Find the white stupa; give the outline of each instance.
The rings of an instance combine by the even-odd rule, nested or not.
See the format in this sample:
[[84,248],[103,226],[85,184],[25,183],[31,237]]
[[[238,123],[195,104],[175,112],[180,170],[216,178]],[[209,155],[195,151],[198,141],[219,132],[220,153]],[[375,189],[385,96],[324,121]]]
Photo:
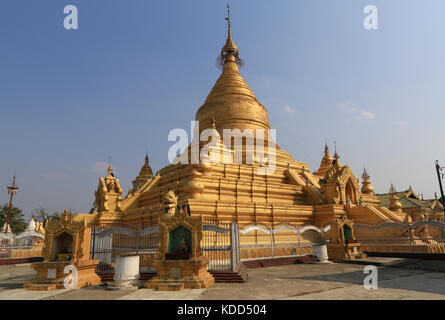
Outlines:
[[[7,235],[13,235],[10,225],[8,225],[8,231]],[[6,223],[5,223],[2,228],[2,231],[0,231],[4,234],[5,234],[6,228]]]
[[27,228],[26,226],[25,232],[27,231],[31,231],[31,232],[35,231],[36,227],[36,224],[33,218],[33,216],[28,223]]

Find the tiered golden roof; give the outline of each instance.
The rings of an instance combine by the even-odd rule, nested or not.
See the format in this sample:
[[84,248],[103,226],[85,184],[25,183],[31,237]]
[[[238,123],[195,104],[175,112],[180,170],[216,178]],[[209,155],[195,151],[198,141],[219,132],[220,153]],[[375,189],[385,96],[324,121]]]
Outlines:
[[265,107],[260,103],[245,81],[239,73],[238,63],[240,62],[238,49],[232,38],[230,24],[229,25],[228,34],[226,42],[221,51],[220,59],[222,64],[222,73],[204,103],[196,113],[196,120],[200,122],[200,129],[210,128],[213,116],[218,124],[218,131],[222,135],[222,129],[238,129],[242,130],[249,129],[262,129],[269,130],[270,128],[267,111]]
[[327,172],[332,166],[333,159],[329,152],[329,149],[327,143],[325,146],[324,155],[321,161],[319,169],[313,173],[313,174],[323,178]]
[[133,185],[133,189],[129,191],[131,192],[135,192],[139,190],[149,179],[153,178],[153,174],[151,166],[149,165],[149,161],[148,154],[146,154],[145,160],[144,164],[141,169],[138,176],[136,178],[132,183]]

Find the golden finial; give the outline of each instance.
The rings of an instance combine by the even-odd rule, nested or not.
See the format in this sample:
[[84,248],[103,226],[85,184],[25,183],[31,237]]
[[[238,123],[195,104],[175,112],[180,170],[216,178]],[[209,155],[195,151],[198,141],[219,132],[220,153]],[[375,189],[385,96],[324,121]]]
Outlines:
[[230,62],[234,62],[238,65],[240,66],[242,65],[242,61],[239,55],[238,49],[234,42],[232,38],[231,31],[230,8],[229,4],[227,7],[228,11],[228,15],[225,19],[228,23],[228,33],[226,42],[221,51],[221,53],[217,60],[217,61],[220,66],[224,66],[225,63]]
[[109,175],[113,176],[112,171],[113,173],[113,169],[111,165],[111,156],[109,156],[109,160],[108,169],[107,168],[108,175]]
[[336,146],[336,142],[334,139],[334,147],[335,151],[334,156],[334,160],[335,160],[337,161],[340,157],[337,152]]
[[328,155],[329,153],[329,148],[327,142],[327,138],[325,138],[325,155]]
[[230,17],[230,6],[231,5],[227,4],[227,17],[224,19],[228,21],[228,30],[230,33],[231,28]]

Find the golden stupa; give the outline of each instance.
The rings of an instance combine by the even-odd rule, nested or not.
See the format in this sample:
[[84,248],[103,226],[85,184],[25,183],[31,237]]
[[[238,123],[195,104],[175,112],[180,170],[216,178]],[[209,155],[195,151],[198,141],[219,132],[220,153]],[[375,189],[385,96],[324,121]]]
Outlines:
[[[259,174],[257,169],[265,165],[258,159],[252,163],[214,163],[200,162],[196,164],[171,164],[159,170],[156,176],[149,174],[148,159],[132,190],[125,199],[116,201],[116,197],[121,197],[121,191],[114,187],[117,183],[108,180],[100,183],[103,191],[110,185],[109,192],[96,193],[96,201],[103,210],[98,210],[99,221],[106,224],[120,219],[130,223],[145,223],[157,220],[161,213],[173,206],[186,207],[191,216],[201,216],[227,222],[236,221],[241,225],[253,224],[262,225],[267,228],[281,225],[300,226],[307,224],[323,227],[337,219],[347,216],[356,223],[378,224],[389,221],[402,222],[405,216],[397,208],[393,211],[381,206],[379,199],[374,193],[367,174],[364,180],[364,188],[360,189],[360,182],[349,167],[341,163],[336,150],[333,158],[326,144],[320,168],[311,174],[307,163],[294,160],[290,154],[276,146],[276,165],[272,174]],[[256,130],[262,129],[269,133],[270,127],[267,110],[258,100],[239,72],[240,57],[238,49],[232,38],[229,18],[229,23],[227,39],[221,51],[219,59],[222,66],[222,72],[203,104],[196,113],[196,119],[200,125],[200,131],[210,128],[216,129],[222,137],[224,129]],[[276,235],[275,242],[286,242],[295,234],[283,232]],[[225,145],[222,141],[219,146],[233,152],[235,145]],[[266,155],[270,146],[265,140]],[[107,199],[114,202],[110,206],[106,206]],[[243,145],[243,155],[247,151]]]

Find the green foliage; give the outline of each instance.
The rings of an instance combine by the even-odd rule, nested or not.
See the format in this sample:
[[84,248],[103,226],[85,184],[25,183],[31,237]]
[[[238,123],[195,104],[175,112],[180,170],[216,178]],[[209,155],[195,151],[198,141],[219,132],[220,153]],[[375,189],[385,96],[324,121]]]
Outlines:
[[98,207],[96,201],[94,201],[93,205],[89,212],[91,214],[96,213],[98,211]]
[[43,208],[37,208],[32,211],[32,214],[35,220],[39,222],[44,222],[48,219],[51,221],[56,220],[60,218],[61,214],[60,212],[54,212],[51,214],[48,213],[47,209]]
[[[11,211],[10,222],[10,226],[12,230],[12,232],[16,234],[21,232],[25,230],[27,225],[23,214],[22,215],[22,210],[16,207],[12,206]],[[7,220],[9,208],[9,204],[4,204],[4,205],[0,207],[0,226],[3,227]]]

